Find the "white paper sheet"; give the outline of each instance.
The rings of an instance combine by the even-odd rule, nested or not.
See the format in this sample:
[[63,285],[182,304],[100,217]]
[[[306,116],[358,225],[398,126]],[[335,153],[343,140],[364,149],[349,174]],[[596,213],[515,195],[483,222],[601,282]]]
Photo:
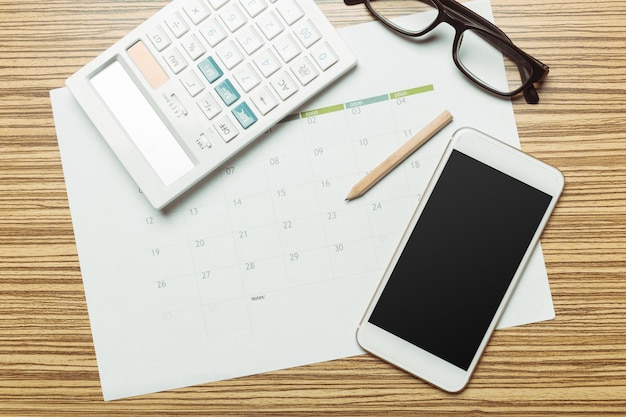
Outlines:
[[[276,129],[164,212],[153,210],[65,88],[52,91],[51,96],[104,398],[109,400],[340,358],[363,353],[355,341],[355,329],[443,148],[455,129],[468,125],[513,144],[519,144],[511,104],[483,93],[463,78],[451,60],[451,31],[442,26],[435,37],[423,43],[402,39],[375,22],[345,29],[341,33],[359,58],[358,68],[307,106],[315,115],[282,123]],[[505,327],[554,318],[554,312],[541,250],[537,249],[498,327]],[[343,200],[353,184],[445,108],[454,115],[455,121],[362,197],[349,203]],[[490,17],[489,2],[480,1],[472,6]],[[340,103],[343,109],[326,112],[322,111]],[[389,93],[401,91],[398,98],[389,99]],[[415,88],[427,91],[410,93]]]

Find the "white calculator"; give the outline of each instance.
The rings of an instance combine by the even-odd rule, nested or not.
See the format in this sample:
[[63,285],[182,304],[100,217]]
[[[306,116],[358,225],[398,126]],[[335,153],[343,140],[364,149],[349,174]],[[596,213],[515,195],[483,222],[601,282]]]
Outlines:
[[230,158],[356,64],[356,59],[313,0],[177,0],[169,4],[68,79],[66,85],[150,202],[157,209],[162,208]]

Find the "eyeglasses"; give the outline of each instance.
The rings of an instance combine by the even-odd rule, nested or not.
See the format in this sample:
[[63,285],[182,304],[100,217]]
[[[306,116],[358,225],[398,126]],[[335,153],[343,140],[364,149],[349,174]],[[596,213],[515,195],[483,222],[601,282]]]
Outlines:
[[[344,0],[345,5],[364,4],[373,15],[388,27],[406,36],[419,37],[431,31],[442,22],[450,24],[456,31],[453,46],[453,59],[458,69],[469,79],[483,89],[498,96],[511,97],[523,93],[527,103],[535,104],[540,101],[534,85],[543,81],[549,71],[549,67],[514,45],[508,36],[495,25],[463,5],[453,0]],[[503,78],[497,69],[504,59],[507,77]]]

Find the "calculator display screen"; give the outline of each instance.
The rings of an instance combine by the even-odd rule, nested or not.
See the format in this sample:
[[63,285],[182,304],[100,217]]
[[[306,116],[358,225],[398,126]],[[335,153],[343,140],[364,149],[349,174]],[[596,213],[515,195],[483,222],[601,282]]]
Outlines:
[[142,92],[119,61],[115,61],[102,69],[91,78],[91,84],[122,127],[129,136],[129,144],[134,144],[142,155],[166,186],[170,185],[182,177],[194,168],[194,164],[163,121],[146,99]]

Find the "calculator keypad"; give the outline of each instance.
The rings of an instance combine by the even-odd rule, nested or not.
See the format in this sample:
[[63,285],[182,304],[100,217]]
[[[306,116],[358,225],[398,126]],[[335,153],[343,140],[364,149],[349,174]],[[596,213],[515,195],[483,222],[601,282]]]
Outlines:
[[[302,87],[308,84],[337,60],[336,56],[328,44],[314,52],[308,50],[321,41],[322,35],[310,18],[306,18],[303,10],[295,0],[278,0],[274,1],[256,0],[229,1],[217,0],[187,0],[175,11],[147,31],[146,35],[166,66],[183,85],[189,99],[194,101],[198,110],[212,123],[214,128],[225,141],[233,140],[242,129],[247,129],[261,117],[265,117],[282,101],[287,100]],[[228,108],[230,112],[222,113],[223,108]]]

